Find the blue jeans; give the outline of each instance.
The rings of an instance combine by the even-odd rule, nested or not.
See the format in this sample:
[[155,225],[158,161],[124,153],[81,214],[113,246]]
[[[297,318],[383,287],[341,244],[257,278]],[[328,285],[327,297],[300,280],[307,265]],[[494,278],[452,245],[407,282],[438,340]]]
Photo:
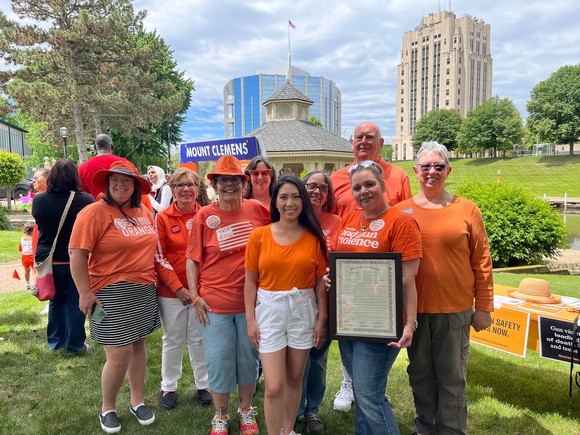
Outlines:
[[50,350],[65,349],[70,353],[76,353],[83,350],[86,337],[85,328],[85,314],[80,311],[79,306],[79,295],[71,274],[69,264],[53,264],[53,272],[55,284],[55,295],[49,302],[47,333],[48,346]]
[[400,434],[396,420],[389,403],[385,396],[388,374],[398,354],[400,349],[381,343],[339,340],[339,345],[342,361],[348,373],[352,378],[356,409],[355,416],[355,435],[372,435]]
[[319,414],[319,407],[323,399],[326,389],[326,381],[327,361],[329,349],[332,341],[327,339],[320,349],[312,348],[309,354],[302,384],[302,396],[298,412],[298,416],[309,414]]

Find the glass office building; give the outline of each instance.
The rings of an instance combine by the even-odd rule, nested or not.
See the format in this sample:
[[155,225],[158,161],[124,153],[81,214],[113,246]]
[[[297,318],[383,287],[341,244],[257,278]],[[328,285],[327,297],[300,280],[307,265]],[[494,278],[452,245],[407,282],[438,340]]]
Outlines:
[[[239,77],[231,80],[224,86],[224,138],[242,137],[247,135],[266,122],[266,110],[263,103],[286,83],[287,68],[283,67],[275,70],[259,71],[256,75]],[[310,108],[310,115],[316,116],[322,123],[325,129],[339,136],[341,131],[341,93],[333,81],[323,77],[311,76],[308,72],[292,66],[291,84],[314,102]]]

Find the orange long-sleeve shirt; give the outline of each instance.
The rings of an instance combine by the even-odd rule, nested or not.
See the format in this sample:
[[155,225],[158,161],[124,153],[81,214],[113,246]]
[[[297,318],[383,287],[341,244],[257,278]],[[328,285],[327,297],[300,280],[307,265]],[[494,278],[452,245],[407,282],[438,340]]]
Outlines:
[[419,313],[448,313],[465,311],[473,306],[475,300],[475,309],[489,312],[493,311],[493,289],[492,264],[488,241],[481,213],[476,204],[469,200],[455,196],[449,205],[440,209],[428,209],[419,206],[411,199],[402,202],[395,207],[413,216],[419,225],[423,242],[423,257],[420,263],[416,279]]

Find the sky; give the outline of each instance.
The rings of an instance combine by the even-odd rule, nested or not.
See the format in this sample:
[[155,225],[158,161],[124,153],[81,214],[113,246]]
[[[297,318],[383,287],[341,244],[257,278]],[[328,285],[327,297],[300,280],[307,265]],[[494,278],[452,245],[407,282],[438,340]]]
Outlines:
[[[422,17],[440,10],[452,10],[458,18],[468,15],[482,19],[491,26],[491,52],[493,60],[493,95],[513,100],[523,117],[527,116],[525,109],[532,88],[562,66],[580,64],[580,2],[575,0],[435,0],[134,0],[135,10],[146,10],[145,27],[156,31],[173,50],[179,69],[195,82],[192,104],[182,127],[184,142],[223,139],[223,87],[232,78],[256,74],[259,70],[288,65],[288,19],[295,23],[296,29],[290,29],[292,64],[316,76],[322,76],[335,82],[342,95],[342,137],[348,138],[357,124],[366,119],[381,125],[386,144],[391,142],[395,130],[396,75],[400,57],[403,34],[419,25]],[[0,0],[3,12],[9,10],[9,0]]]

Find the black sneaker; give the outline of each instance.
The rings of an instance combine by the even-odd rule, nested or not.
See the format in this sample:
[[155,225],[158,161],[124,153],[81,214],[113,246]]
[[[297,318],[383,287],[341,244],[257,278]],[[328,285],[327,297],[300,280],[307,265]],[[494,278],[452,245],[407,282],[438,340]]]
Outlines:
[[161,391],[160,396],[160,401],[159,399],[160,406],[167,410],[169,410],[175,408],[176,404],[176,396],[175,392],[168,392],[168,393],[164,395],[164,391]]
[[136,410],[130,405],[130,412],[137,418],[138,422],[142,425],[147,425],[152,424],[155,420],[155,416],[153,413],[146,405],[142,404]]
[[99,418],[102,430],[108,433],[118,433],[121,429],[121,425],[119,420],[115,411],[109,411],[104,415],[101,413],[99,413]]
[[207,388],[202,390],[197,390],[197,399],[199,404],[203,406],[207,406],[211,404],[212,402],[212,397],[210,392]]
[[304,417],[306,424],[307,429],[307,433],[312,434],[320,434],[324,432],[324,425],[319,415],[317,414],[306,414]]

